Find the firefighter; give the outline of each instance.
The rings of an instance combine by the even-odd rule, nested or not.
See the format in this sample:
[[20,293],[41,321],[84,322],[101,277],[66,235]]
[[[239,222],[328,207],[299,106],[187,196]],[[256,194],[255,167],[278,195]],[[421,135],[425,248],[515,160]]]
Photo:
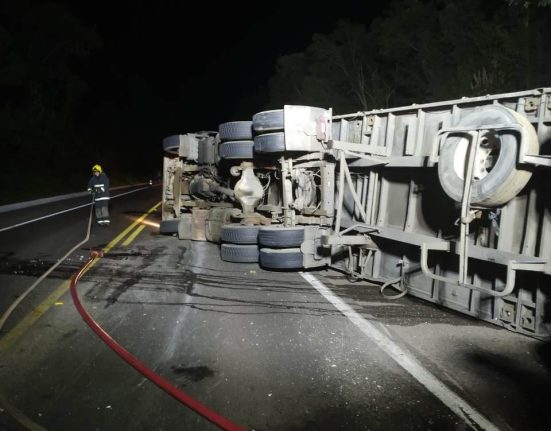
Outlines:
[[103,171],[101,165],[97,164],[92,167],[92,176],[88,183],[88,192],[94,194],[95,211],[97,223],[102,226],[108,226],[110,222],[108,206],[109,198],[109,180],[107,176]]

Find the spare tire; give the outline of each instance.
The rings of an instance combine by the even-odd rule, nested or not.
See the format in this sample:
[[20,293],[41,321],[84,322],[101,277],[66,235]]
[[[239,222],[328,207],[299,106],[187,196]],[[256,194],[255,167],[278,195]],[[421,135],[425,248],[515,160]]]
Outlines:
[[[526,118],[510,109],[500,105],[488,105],[477,109],[465,115],[455,126],[464,129],[487,129],[481,139],[480,147],[476,155],[471,196],[471,203],[478,206],[491,207],[502,205],[518,194],[530,179],[532,172],[517,168],[518,153],[520,146],[520,134],[513,130],[492,130],[493,127],[507,125],[523,127],[525,131],[524,136],[527,141],[524,146],[528,154],[536,154],[540,151],[536,131]],[[438,167],[438,176],[443,189],[454,201],[461,202],[462,198],[466,166],[468,159],[469,138],[450,133],[441,146]]]

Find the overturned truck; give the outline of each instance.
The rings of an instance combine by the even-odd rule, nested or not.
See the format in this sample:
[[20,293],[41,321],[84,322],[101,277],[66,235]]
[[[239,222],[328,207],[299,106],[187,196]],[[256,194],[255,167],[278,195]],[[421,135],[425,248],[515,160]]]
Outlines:
[[282,109],[255,113],[250,120],[220,124],[217,132],[199,132],[167,137],[162,143],[165,150],[161,233],[177,234],[180,239],[205,240],[220,243],[221,259],[232,262],[257,262],[266,269],[290,269],[332,267],[353,280],[363,279],[381,284],[381,293],[389,286],[397,291],[396,298],[406,293],[536,338],[547,338],[551,333],[550,277],[551,271],[551,197],[550,192],[551,88],[338,115],[330,109],[286,104]]

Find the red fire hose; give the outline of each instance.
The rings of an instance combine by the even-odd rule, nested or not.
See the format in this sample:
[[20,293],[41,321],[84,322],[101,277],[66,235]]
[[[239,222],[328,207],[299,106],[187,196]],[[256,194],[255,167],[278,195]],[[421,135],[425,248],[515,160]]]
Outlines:
[[232,431],[245,431],[246,429],[234,423],[210,409],[174,386],[164,378],[157,374],[141,362],[134,356],[119,344],[96,322],[86,310],[81,303],[78,296],[76,287],[79,280],[82,275],[95,259],[102,257],[103,253],[100,251],[92,251],[89,260],[72,276],[70,287],[72,298],[77,309],[83,319],[98,336],[113,350],[124,360],[152,382],[174,398],[223,430]]

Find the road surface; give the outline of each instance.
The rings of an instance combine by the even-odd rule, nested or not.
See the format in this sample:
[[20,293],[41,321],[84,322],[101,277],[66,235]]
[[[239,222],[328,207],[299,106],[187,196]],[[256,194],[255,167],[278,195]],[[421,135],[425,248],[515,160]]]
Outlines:
[[[44,429],[49,430],[213,430],[218,428],[163,392],[123,361],[100,340],[81,319],[68,292],[68,279],[87,259],[90,249],[110,249],[83,277],[77,288],[84,305],[105,330],[136,357],[189,395],[230,420],[250,430],[466,430],[470,429],[551,430],[551,420],[548,414],[551,358],[550,345],[409,297],[389,301],[381,296],[378,287],[365,282],[352,283],[335,270],[277,272],[264,270],[256,264],[231,264],[220,260],[218,245],[158,235],[159,211],[153,211],[138,226],[127,228],[160,201],[160,187],[153,186],[111,200],[112,225],[107,228],[93,226],[90,241],[64,261],[13,313],[0,335],[0,430]],[[4,312],[18,295],[85,236],[90,207],[86,207],[0,232],[0,313]],[[76,199],[0,215],[0,229],[88,203],[86,199]]]

